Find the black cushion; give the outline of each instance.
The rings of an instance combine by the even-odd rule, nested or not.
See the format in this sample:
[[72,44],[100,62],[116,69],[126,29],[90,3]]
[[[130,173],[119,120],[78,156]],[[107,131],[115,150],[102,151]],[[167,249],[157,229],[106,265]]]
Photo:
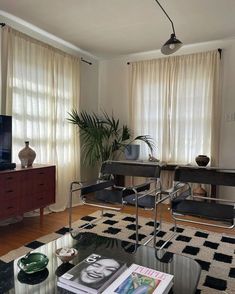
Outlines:
[[86,184],[82,186],[81,191],[81,195],[85,195],[90,193],[95,192],[95,191],[104,189],[113,185],[115,183],[111,180],[106,180],[108,181],[95,181],[90,183],[86,183]]
[[[155,197],[150,195],[147,195],[138,199],[138,205],[139,207],[148,208],[154,208],[155,202]],[[132,205],[135,205],[135,194],[133,194],[131,195],[125,196],[124,199],[125,202]],[[141,194],[138,195],[141,196]]]
[[211,202],[206,202],[191,200],[186,200],[178,201],[177,199],[172,201],[172,209],[173,213],[178,213],[180,214],[207,218],[212,220],[225,221],[230,223],[234,223],[233,222],[235,215],[235,210],[232,205],[228,205]]
[[[126,198],[124,197],[133,194],[133,190],[129,189],[125,189],[123,192],[123,189],[114,186],[114,187],[111,188],[98,191],[96,191],[95,195],[97,200],[100,200],[109,203],[122,203],[122,198]],[[150,184],[148,183],[145,183],[135,186],[135,189],[139,192],[147,190],[151,189],[150,188]]]

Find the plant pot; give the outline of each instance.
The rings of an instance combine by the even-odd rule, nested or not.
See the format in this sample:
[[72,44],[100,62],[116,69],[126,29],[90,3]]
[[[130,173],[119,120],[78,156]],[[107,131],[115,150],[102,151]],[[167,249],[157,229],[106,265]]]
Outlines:
[[137,160],[139,157],[140,149],[140,145],[136,144],[131,144],[127,146],[126,147],[124,151],[125,155],[125,158],[128,160]]
[[208,162],[209,164],[210,158],[208,156],[204,155],[198,155],[195,159],[196,162],[198,166],[207,166]]

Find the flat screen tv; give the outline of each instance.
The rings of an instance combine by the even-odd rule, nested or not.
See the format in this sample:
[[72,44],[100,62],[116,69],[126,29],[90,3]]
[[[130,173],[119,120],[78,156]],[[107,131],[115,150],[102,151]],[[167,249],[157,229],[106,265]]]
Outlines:
[[12,157],[12,116],[0,115],[0,164],[9,163],[11,163]]

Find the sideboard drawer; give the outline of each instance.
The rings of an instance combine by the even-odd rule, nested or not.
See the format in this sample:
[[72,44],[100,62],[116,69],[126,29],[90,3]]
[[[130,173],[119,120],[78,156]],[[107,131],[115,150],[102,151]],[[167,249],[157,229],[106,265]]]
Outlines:
[[21,177],[19,173],[16,173],[15,175],[11,173],[7,173],[2,175],[1,174],[0,181],[0,195],[3,195],[11,193],[18,193],[21,188],[20,184],[21,180]]
[[44,192],[52,189],[53,186],[54,188],[55,182],[55,169],[52,167],[47,167],[49,168],[39,169],[32,174],[31,176],[33,177],[32,184],[32,192],[35,193]]
[[44,207],[50,204],[54,203],[54,197],[53,193],[49,194],[45,193],[36,193],[34,196],[34,197],[32,201],[32,205],[33,209]]
[[19,202],[17,197],[13,196],[7,196],[5,197],[1,196],[0,199],[1,204],[0,217],[2,219],[7,217],[11,217],[17,215],[19,211]]

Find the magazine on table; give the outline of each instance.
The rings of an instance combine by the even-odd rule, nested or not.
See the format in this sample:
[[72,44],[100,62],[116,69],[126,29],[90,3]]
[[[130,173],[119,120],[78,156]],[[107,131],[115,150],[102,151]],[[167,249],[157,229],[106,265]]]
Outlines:
[[[57,281],[57,291],[59,294],[62,293],[67,293],[67,291],[72,292],[70,293],[83,294],[89,294],[89,292],[85,291],[82,290],[74,287],[70,285],[63,283],[59,281]],[[67,290],[66,292],[64,291]],[[62,289],[64,290],[61,290]]]
[[91,294],[95,294],[100,293],[106,289],[126,268],[126,263],[115,258],[111,257],[111,258],[96,254],[91,254],[86,258],[67,272],[58,278],[58,286],[63,287],[63,285],[67,285],[71,286],[70,291],[74,291],[76,293],[81,293],[75,291],[79,289],[83,291]]
[[133,264],[117,278],[103,293],[104,294],[146,294],[167,294],[170,290],[173,284],[173,275],[165,273],[142,266],[135,264]]

